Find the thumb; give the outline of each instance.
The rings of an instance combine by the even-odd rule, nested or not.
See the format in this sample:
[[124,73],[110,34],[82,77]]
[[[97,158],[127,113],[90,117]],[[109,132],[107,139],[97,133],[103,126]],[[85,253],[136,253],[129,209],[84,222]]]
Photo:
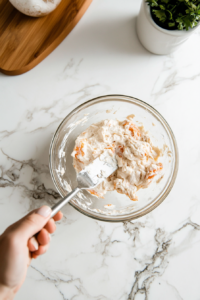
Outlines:
[[43,206],[38,209],[30,213],[26,216],[17,222],[17,226],[15,227],[15,231],[17,231],[27,239],[31,238],[34,235],[41,230],[50,218],[51,214],[51,208],[47,206]]

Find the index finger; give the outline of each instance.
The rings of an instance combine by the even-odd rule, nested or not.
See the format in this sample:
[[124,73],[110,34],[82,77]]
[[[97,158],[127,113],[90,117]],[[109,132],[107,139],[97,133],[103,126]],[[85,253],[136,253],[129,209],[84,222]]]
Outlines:
[[62,219],[63,215],[61,211],[60,211],[53,217],[54,221],[58,221]]

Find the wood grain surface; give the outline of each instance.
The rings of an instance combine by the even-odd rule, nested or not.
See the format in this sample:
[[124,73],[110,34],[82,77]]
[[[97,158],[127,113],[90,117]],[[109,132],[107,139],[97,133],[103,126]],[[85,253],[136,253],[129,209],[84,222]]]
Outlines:
[[26,72],[32,69],[56,48],[69,33],[77,23],[85,12],[92,1],[93,0],[62,0],[58,7],[50,14],[44,17],[37,18],[26,16],[15,9],[8,0],[0,0],[0,71],[8,75],[18,75]]

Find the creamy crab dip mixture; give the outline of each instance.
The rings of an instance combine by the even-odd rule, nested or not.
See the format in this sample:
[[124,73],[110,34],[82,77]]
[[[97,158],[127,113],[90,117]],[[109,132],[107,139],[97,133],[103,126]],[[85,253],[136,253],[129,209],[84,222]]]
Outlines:
[[75,146],[71,155],[73,156],[73,165],[77,172],[79,172],[86,166],[102,154],[105,150],[109,151],[110,155],[115,155],[118,162],[118,169],[102,183],[92,190],[88,190],[90,193],[98,197],[103,198],[107,191],[112,191],[116,190],[119,193],[127,195],[132,200],[137,200],[136,192],[141,188],[147,188],[157,174],[161,171],[163,167],[162,163],[158,162],[159,150],[152,145],[149,137],[142,127],[137,127],[133,122],[131,117],[127,117],[126,121],[110,120],[104,120],[98,123],[92,125],[79,135],[75,142]]

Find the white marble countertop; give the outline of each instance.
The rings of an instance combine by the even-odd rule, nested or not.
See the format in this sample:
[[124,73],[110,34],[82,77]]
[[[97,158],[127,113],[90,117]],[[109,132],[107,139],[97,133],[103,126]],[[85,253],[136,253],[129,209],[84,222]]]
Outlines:
[[199,282],[200,274],[200,189],[199,179],[200,159],[200,98],[199,94],[200,78],[200,32],[197,31],[179,51],[170,56],[156,56],[146,51],[138,41],[135,30],[135,24],[140,5],[140,0],[94,0],[88,10],[76,27],[57,49],[35,68],[26,74],[11,78],[0,73],[0,198],[0,232],[29,211],[45,203],[51,205],[56,202],[57,195],[49,174],[48,161],[48,151],[51,138],[61,120],[76,106],[94,97],[106,94],[123,94],[137,97],[154,106],[166,119],[172,128],[177,139],[180,155],[180,163],[178,176],[174,188],[164,202],[151,213],[135,221],[113,224],[96,221],[81,214],[68,205],[63,209],[64,218],[57,226],[57,230],[52,239],[50,248],[47,254],[32,262],[25,283],[17,295],[15,300],[94,300],[200,300]]

